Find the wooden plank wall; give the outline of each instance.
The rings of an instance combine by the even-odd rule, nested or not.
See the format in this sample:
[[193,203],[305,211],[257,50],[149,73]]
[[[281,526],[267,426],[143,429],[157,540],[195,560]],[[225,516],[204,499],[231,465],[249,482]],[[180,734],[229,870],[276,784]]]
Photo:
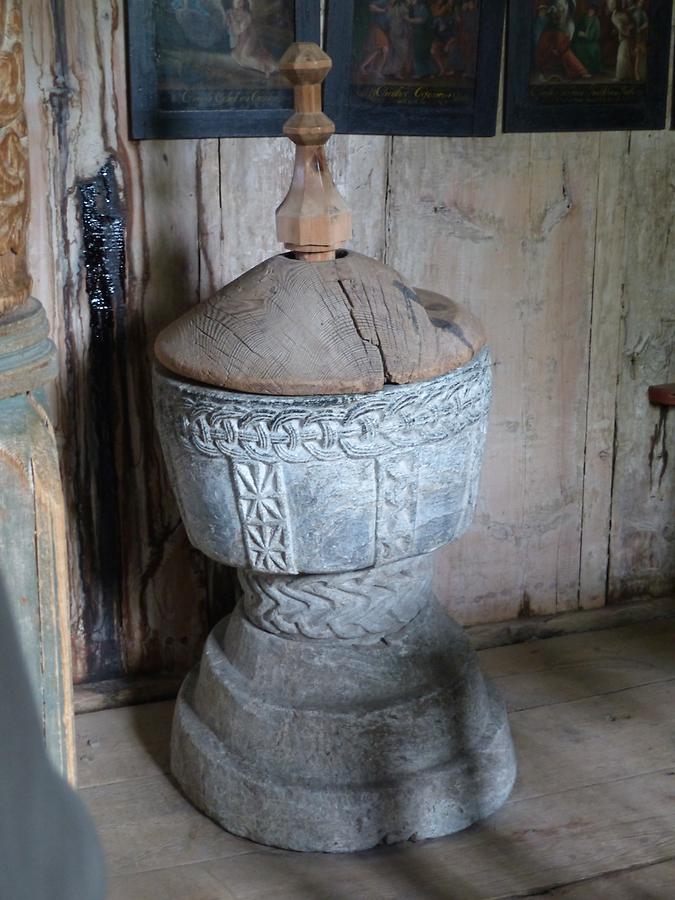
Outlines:
[[[675,589],[673,502],[672,422],[647,404],[647,385],[675,379],[672,226],[675,184],[675,134],[664,132],[635,134],[499,135],[491,140],[339,136],[329,150],[337,183],[355,212],[354,246],[395,266],[419,285],[449,293],[470,306],[486,322],[495,362],[495,394],[483,481],[474,528],[462,541],[438,554],[437,587],[442,600],[464,624],[589,607],[642,595],[663,595]],[[290,181],[291,145],[278,139],[130,142],[127,125],[123,8],[118,1],[24,0],[33,202],[31,245],[36,294],[48,308],[60,354],[62,376],[55,398],[68,498],[76,681],[184,668],[191,663],[220,604],[219,579],[187,540],[171,495],[153,429],[149,378],[153,339],[161,327],[190,305],[275,251],[273,212]],[[83,253],[81,188],[103,173],[116,184],[118,213],[126,218],[126,257],[121,290],[102,315],[87,287]]]

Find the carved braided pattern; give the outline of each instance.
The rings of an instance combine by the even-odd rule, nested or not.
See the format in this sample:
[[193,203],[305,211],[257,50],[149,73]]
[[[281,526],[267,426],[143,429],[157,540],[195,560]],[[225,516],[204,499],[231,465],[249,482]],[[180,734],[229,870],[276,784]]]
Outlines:
[[240,570],[239,577],[243,590],[243,605],[246,616],[254,625],[273,634],[312,639],[333,639],[374,642],[399,630],[413,619],[428,601],[430,594],[431,562],[427,555],[355,573],[305,576],[267,576]]
[[267,463],[278,462],[299,463],[313,460],[333,460],[341,457],[360,458],[377,457],[384,453],[442,441],[483,420],[489,409],[491,377],[488,354],[484,349],[472,363],[443,377],[374,395],[348,399],[327,397],[322,405],[316,400],[284,403],[280,412],[279,403],[258,397],[229,399],[226,395],[180,396],[183,408],[179,426],[181,439],[208,457],[224,456]]

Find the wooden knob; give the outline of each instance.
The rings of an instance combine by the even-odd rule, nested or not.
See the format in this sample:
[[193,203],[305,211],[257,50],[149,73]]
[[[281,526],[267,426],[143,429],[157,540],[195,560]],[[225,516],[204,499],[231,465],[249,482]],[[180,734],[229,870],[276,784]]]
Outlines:
[[650,403],[654,405],[669,406],[675,406],[675,383],[662,384],[650,386],[648,390],[648,395]]
[[351,237],[351,214],[334,184],[326,162],[323,146],[334,132],[334,124],[321,110],[321,85],[332,65],[330,58],[317,44],[301,42],[291,45],[280,61],[279,69],[294,87],[294,113],[284,125],[284,134],[296,144],[294,172],[289,192],[276,211],[277,235],[280,241],[298,257],[317,260],[334,258],[336,250]]

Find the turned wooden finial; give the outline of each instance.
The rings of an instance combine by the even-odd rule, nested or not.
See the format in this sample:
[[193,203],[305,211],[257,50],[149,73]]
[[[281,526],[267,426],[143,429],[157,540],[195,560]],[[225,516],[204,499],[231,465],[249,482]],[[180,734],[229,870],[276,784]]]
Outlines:
[[276,211],[277,236],[287,249],[292,250],[297,258],[319,260],[334,258],[336,250],[351,237],[351,214],[333,182],[324,153],[324,145],[335,131],[334,123],[323,113],[321,106],[321,85],[332,65],[330,58],[316,43],[292,43],[280,61],[279,69],[293,85],[295,111],[284,125],[284,134],[297,145],[293,177],[288,193]]

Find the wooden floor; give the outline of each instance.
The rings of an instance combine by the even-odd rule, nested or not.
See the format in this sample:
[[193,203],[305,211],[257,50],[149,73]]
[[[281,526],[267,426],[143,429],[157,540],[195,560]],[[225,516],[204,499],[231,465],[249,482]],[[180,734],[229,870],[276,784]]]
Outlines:
[[507,700],[519,761],[519,779],[507,805],[485,822],[447,838],[344,856],[292,853],[265,848],[229,835],[191,808],[166,776],[170,702],[91,713],[77,717],[80,790],[97,824],[110,869],[110,900],[273,900],[309,898],[313,900],[462,900],[515,897],[671,900],[675,897],[675,621],[668,620],[481,651],[482,668],[492,676]]

